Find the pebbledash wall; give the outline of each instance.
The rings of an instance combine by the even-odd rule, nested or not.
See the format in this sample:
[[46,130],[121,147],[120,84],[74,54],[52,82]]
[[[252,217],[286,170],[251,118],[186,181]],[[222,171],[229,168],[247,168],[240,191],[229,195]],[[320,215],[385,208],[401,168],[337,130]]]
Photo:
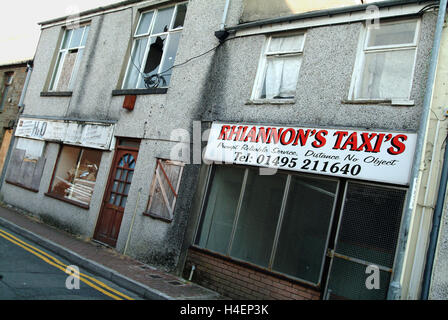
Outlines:
[[[246,24],[234,25],[228,22],[227,30],[231,34],[215,53],[202,104],[206,110],[202,119],[204,126],[225,124],[238,130],[239,126],[252,126],[314,129],[372,132],[400,132],[416,136],[418,132],[430,55],[438,12],[424,7],[435,2],[421,3],[414,1],[388,1],[377,11],[382,23],[397,22],[416,19],[420,23],[411,91],[408,101],[403,103],[357,101],[349,97],[359,51],[365,40],[363,33],[369,15],[365,15],[367,6],[363,6],[364,15],[352,7],[324,14],[313,13],[281,18],[271,13],[272,20],[251,21]],[[183,276],[234,298],[279,299],[386,299],[391,276],[394,271],[394,257],[408,184],[380,183],[371,180],[357,181],[350,178],[336,179],[339,184],[327,241],[323,251],[322,273],[313,282],[293,272],[279,272],[275,267],[276,248],[272,250],[270,261],[258,257],[263,236],[272,237],[278,252],[281,247],[279,237],[283,234],[277,229],[274,238],[263,225],[266,197],[273,197],[274,188],[268,188],[268,178],[254,178],[257,171],[252,161],[243,159],[236,165],[203,165],[200,172],[198,188],[194,200],[184,246],[187,251]],[[254,87],[267,38],[305,33],[301,64],[294,98],[288,102],[254,99]],[[381,290],[369,290],[366,286],[366,269],[369,264],[380,264]],[[387,251],[392,255],[381,265],[381,258],[345,247],[348,243]],[[307,182],[326,178],[317,174],[297,174],[287,170],[279,172],[294,181]],[[245,185],[249,184],[254,189],[258,182],[267,188],[257,188],[258,200],[254,200]],[[388,201],[395,197],[389,205],[394,207],[395,221],[386,221]],[[297,209],[297,216],[301,209],[314,216],[318,211],[308,203]],[[278,210],[284,213],[289,202],[280,196]],[[244,2],[230,1],[230,11],[243,8]],[[305,243],[297,243],[297,249],[305,254],[310,254]],[[244,233],[251,240],[250,245],[240,243]],[[298,222],[295,234],[305,233]],[[413,163],[413,151],[407,155],[407,162]],[[259,226],[258,231],[251,229],[250,224]],[[300,267],[311,269],[316,266],[309,265]],[[258,214],[247,212],[256,208]],[[364,200],[352,202],[357,197]],[[277,226],[277,219],[270,222]],[[251,166],[243,164],[251,161]]]
[[[199,165],[189,165],[187,161],[181,178],[173,221],[169,222],[144,215],[148,205],[157,159],[170,159],[173,146],[190,146],[184,135],[173,135],[173,130],[180,129],[191,133],[194,119],[199,119],[203,108],[202,98],[213,55],[205,55],[173,69],[170,86],[166,91],[121,90],[125,71],[128,64],[133,34],[142,11],[167,7],[182,2],[164,0],[142,1],[132,0],[82,13],[76,23],[88,23],[90,27],[83,55],[73,89],[62,92],[48,90],[62,39],[67,23],[66,17],[43,22],[39,44],[35,56],[35,67],[25,102],[26,108],[21,120],[35,120],[85,125],[92,124],[114,126],[110,150],[101,150],[101,159],[92,196],[88,208],[47,196],[57,163],[58,156],[65,143],[46,140],[42,157],[45,162],[37,190],[30,190],[6,181],[1,190],[4,202],[27,211],[46,222],[88,239],[94,237],[105,193],[113,159],[116,152],[114,143],[117,138],[132,138],[141,140],[134,178],[131,185],[116,245],[116,249],[138,259],[143,262],[171,271],[177,267],[193,196],[196,187]],[[200,0],[189,2],[175,63],[180,64],[203,53],[219,44],[211,30],[218,30],[225,3]],[[136,94],[135,108],[131,111],[122,108],[125,96]]]
[[[198,142],[197,121],[204,130],[217,123],[352,130],[375,132],[401,132],[412,135],[418,131],[430,55],[437,14],[430,8],[423,9],[435,1],[387,1],[380,13],[385,22],[406,19],[419,22],[411,95],[407,101],[362,102],[349,100],[349,93],[366,22],[366,6],[341,10],[330,16],[315,11],[312,15],[294,16],[291,21],[273,21],[252,26],[239,23],[245,9],[245,0],[231,0],[226,22],[230,35],[221,45],[213,32],[219,30],[225,7],[225,0],[190,0],[176,58],[170,85],[166,90],[121,90],[138,20],[142,12],[175,4],[180,1],[130,1],[82,13],[78,22],[91,24],[73,90],[59,92],[48,90],[66,25],[66,18],[44,22],[34,62],[34,69],[25,102],[26,108],[21,120],[51,121],[79,126],[102,125],[113,127],[113,137],[108,150],[102,150],[93,193],[88,207],[56,199],[48,194],[61,151],[72,143],[28,137],[38,145],[44,143],[43,151],[37,163],[44,161],[41,178],[35,190],[5,181],[1,190],[4,202],[25,210],[47,222],[89,239],[95,237],[103,206],[115,155],[121,152],[114,142],[123,139],[140,139],[139,152],[131,185],[115,245],[116,249],[149,264],[184,276],[233,298],[274,299],[313,299],[332,298],[327,283],[341,278],[329,277],[334,259],[334,234],[322,251],[321,271],[304,266],[313,273],[313,281],[305,281],[287,272],[280,272],[217,250],[209,250],[200,236],[210,193],[221,166],[195,163],[190,152]],[[266,39],[271,35],[296,34],[304,31],[306,35],[301,57],[302,61],[294,98],[289,101],[253,101],[252,93]],[[172,221],[145,216],[158,159],[170,159],[185,164],[181,178]],[[345,187],[358,185],[352,179],[331,178],[340,191],[324,190],[335,197],[333,213],[339,212],[344,199],[341,191]],[[276,177],[290,181],[328,181],[323,176],[311,174],[298,174],[284,170]],[[374,183],[372,190],[361,189],[369,194],[390,189],[398,190],[400,199],[406,196],[406,186]],[[384,298],[387,287],[382,286],[378,294],[368,295],[363,291],[357,295],[334,294],[334,297],[363,298]],[[240,169],[248,182],[254,166],[225,165],[231,175]],[[132,111],[122,108],[127,95],[137,97]],[[354,286],[364,285],[365,280],[349,275],[346,282]],[[332,214],[331,233],[335,231],[339,215]],[[380,271],[386,284],[392,267]],[[229,185],[221,189],[221,194],[229,194],[233,188]],[[237,206],[235,202],[222,202],[222,208]],[[219,233],[210,233],[208,239],[219,240]],[[271,204],[286,206],[286,198]],[[173,153],[181,145],[187,152]],[[206,146],[207,138],[205,133],[202,145]],[[395,231],[400,222],[394,221]],[[301,210],[312,210],[304,205]],[[379,214],[386,212],[380,208]]]

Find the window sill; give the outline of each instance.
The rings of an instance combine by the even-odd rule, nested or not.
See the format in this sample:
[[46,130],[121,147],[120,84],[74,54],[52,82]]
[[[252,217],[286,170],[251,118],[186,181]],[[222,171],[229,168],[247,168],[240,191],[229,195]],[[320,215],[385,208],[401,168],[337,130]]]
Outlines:
[[6,183],[10,184],[14,186],[19,187],[32,192],[37,193],[39,192],[39,190],[33,189],[24,185],[17,183],[6,180]]
[[289,105],[297,103],[295,99],[256,99],[254,100],[249,100],[244,104],[247,105],[266,105],[270,104],[275,105]]
[[165,222],[170,223],[174,220],[164,217],[161,216],[150,212],[143,212],[142,215],[148,217],[150,217],[154,219],[160,220]]
[[148,89],[133,89],[113,90],[112,92],[112,96],[116,96],[135,95],[140,95],[159,94],[166,94],[168,90],[168,88],[152,88]]
[[42,97],[71,97],[73,93],[74,92],[68,91],[56,91],[52,92],[46,91],[48,92],[41,92],[40,95]]
[[379,105],[398,106],[415,106],[415,104],[414,100],[393,100],[389,99],[381,100],[370,100],[361,99],[357,100],[342,100],[341,102],[342,104],[363,105]]
[[89,210],[91,208],[87,205],[85,205],[80,203],[73,200],[67,199],[59,195],[52,193],[49,192],[44,195],[64,202],[68,203],[72,205],[77,206],[83,209]]

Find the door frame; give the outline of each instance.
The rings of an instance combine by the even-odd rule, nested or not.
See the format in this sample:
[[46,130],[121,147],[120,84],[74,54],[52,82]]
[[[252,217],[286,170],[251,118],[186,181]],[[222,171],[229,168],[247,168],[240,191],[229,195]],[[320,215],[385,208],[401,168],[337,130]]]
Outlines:
[[[101,215],[104,209],[109,193],[111,187],[112,189],[114,179],[113,174],[115,170],[115,163],[117,162],[119,153],[120,150],[127,151],[133,151],[139,154],[141,139],[135,138],[119,137],[115,137],[116,139],[113,158],[110,166],[107,180],[99,212],[98,212],[94,231],[92,239],[96,241],[102,242],[96,239],[96,236],[99,229],[99,224],[101,221]],[[125,146],[120,146],[120,141],[124,140],[130,141],[134,142],[139,143],[139,147],[137,148]],[[138,158],[135,160],[138,161]],[[124,211],[123,216],[124,218]]]

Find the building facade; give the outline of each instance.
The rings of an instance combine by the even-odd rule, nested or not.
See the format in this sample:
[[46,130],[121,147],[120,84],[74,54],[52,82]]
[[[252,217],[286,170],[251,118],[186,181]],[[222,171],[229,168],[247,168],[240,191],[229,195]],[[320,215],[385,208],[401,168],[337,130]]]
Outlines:
[[13,129],[18,115],[20,111],[19,104],[27,77],[28,71],[32,64],[32,60],[28,61],[20,61],[8,63],[0,65],[0,75],[1,79],[0,90],[0,142],[0,172],[2,172],[9,148],[10,142],[13,135]]
[[1,193],[5,202],[29,212],[45,222],[112,247],[143,262],[180,275],[232,298],[273,299],[386,299],[397,274],[403,274],[399,287],[402,299],[410,278],[397,261],[414,237],[403,223],[422,114],[438,9],[436,1],[381,1],[372,6],[352,1],[333,1],[325,8],[320,0],[300,8],[297,1],[272,1],[259,7],[246,0],[139,1],[131,0],[81,13],[78,18],[66,17],[43,22],[41,38],[35,57],[35,66],[25,101],[26,108],[16,127],[14,147]]

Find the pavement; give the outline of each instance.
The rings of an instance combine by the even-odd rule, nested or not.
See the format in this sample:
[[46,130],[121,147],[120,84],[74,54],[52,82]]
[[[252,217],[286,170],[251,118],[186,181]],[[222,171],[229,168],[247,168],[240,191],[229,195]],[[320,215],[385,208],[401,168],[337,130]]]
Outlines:
[[72,263],[104,278],[146,299],[153,300],[226,300],[227,298],[222,296],[217,293],[176,276],[156,269],[131,258],[120,254],[115,250],[90,241],[86,241],[48,225],[9,206],[2,204],[0,208],[0,225],[41,246],[63,257]]

